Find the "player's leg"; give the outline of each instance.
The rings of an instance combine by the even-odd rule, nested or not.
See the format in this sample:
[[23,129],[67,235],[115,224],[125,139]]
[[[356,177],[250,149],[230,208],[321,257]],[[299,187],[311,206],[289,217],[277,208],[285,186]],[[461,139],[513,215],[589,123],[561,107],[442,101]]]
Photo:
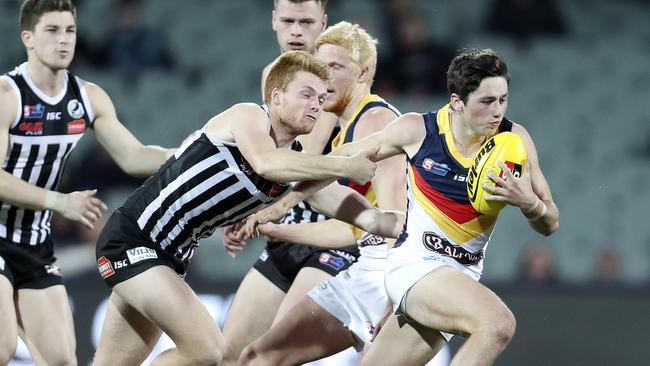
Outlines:
[[28,346],[31,352],[39,354],[48,364],[57,365],[76,365],[76,342],[73,319],[68,297],[65,287],[61,284],[41,288],[21,288],[16,291],[15,302],[18,323],[22,330]]
[[139,365],[146,359],[155,346],[162,333],[159,328],[128,304],[116,293],[112,292],[108,302],[98,347],[95,356],[94,365],[110,365],[114,364],[133,365]]
[[[175,344],[176,348],[163,352],[153,361],[152,365],[212,365],[220,363],[225,345],[223,337],[214,320],[195,294],[190,288],[170,267],[160,265],[151,268],[114,286],[113,290],[125,302],[168,335]],[[108,352],[99,349],[103,354]],[[139,331],[134,327],[134,331]]]
[[289,313],[261,337],[245,348],[240,359],[241,365],[297,365],[337,353],[356,344],[357,340],[349,330],[345,328],[342,322],[321,307],[309,297],[305,296],[291,309]]
[[430,329],[413,322],[407,322],[401,317],[399,318],[392,314],[386,322],[362,359],[361,366],[402,365],[407,366],[424,365],[431,360],[438,351],[446,344],[446,340],[442,336],[439,331]]
[[304,267],[299,272],[282,302],[273,321],[273,326],[288,313],[310,290],[321,282],[326,281],[333,277],[330,274],[314,267]]
[[14,288],[8,278],[1,274],[0,275],[0,324],[2,324],[2,330],[0,333],[0,365],[7,365],[16,351],[17,343],[17,322],[14,304]]
[[481,284],[457,270],[447,266],[443,266],[430,272],[418,281],[406,294],[401,304],[401,309],[411,318],[418,323],[429,328],[466,336],[467,340],[456,354],[452,361],[452,365],[491,365],[506,346],[514,335],[516,323],[512,313],[496,294]]
[[266,332],[271,326],[277,310],[285,295],[284,291],[262,274],[255,268],[251,268],[241,283],[230,307],[224,325],[223,332],[226,344],[223,361],[224,366],[236,365],[242,351],[246,346]]

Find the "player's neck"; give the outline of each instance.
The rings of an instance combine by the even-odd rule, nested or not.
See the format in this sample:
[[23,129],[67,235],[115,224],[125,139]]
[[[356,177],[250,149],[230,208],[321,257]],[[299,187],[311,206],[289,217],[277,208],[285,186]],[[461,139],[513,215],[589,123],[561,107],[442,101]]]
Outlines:
[[279,116],[272,112],[271,112],[269,116],[270,120],[270,135],[273,140],[278,148],[283,148],[289,146],[297,136],[290,132],[286,125]]
[[365,84],[357,84],[353,92],[349,103],[348,103],[340,117],[342,121],[348,122],[355,111],[364,98],[370,94],[370,87]]
[[456,149],[464,156],[469,157],[473,156],[483,143],[486,137],[478,135],[471,130],[464,121],[462,115],[458,112],[451,110],[449,112],[450,128]]
[[27,69],[27,73],[38,89],[47,95],[53,97],[60,93],[64,86],[66,70],[64,69],[53,69],[44,65],[40,62],[36,60],[28,60],[26,67]]

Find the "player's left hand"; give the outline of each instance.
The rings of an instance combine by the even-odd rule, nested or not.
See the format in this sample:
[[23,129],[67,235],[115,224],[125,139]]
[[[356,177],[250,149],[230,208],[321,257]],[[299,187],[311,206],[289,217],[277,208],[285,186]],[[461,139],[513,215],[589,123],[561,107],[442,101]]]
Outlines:
[[537,195],[533,192],[530,173],[530,164],[527,159],[524,164],[524,168],[521,177],[515,177],[509,168],[502,162],[497,162],[504,173],[504,178],[499,177],[492,171],[488,172],[487,177],[497,185],[493,185],[484,182],[481,184],[486,193],[483,197],[489,201],[504,201],[512,205],[522,208],[528,207],[537,200]]

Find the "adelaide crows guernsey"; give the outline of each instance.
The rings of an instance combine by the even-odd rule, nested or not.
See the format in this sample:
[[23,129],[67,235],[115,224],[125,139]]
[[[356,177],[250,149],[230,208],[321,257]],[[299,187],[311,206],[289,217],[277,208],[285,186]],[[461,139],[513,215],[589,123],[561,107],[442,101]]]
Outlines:
[[[406,229],[394,247],[399,247],[409,235],[422,236],[425,246],[430,246],[430,250],[444,252],[463,264],[482,267],[483,254],[496,221],[496,216],[482,215],[474,209],[469,200],[466,187],[466,176],[473,159],[462,156],[456,147],[450,130],[449,104],[436,111],[423,114],[426,131],[426,136],[416,154],[409,159],[408,176],[408,204]],[[504,118],[497,132],[511,131],[512,122]]]
[[[27,72],[27,64],[23,63],[12,71],[0,77],[8,82],[15,91],[18,99],[16,118],[9,130],[7,152],[1,169],[33,185],[50,190],[56,189],[70,153],[84,133],[93,123],[94,115],[91,105],[81,80],[70,73],[66,71],[64,86],[58,96],[50,97],[39,90]],[[0,208],[0,237],[18,244],[27,245],[37,245],[44,242],[51,233],[50,221],[53,213],[49,210],[32,210],[18,207],[2,202]]]

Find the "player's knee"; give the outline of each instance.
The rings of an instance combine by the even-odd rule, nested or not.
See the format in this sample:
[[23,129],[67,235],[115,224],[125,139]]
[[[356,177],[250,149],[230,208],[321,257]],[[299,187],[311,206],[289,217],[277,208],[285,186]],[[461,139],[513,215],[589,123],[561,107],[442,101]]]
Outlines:
[[499,346],[504,347],[507,345],[514,336],[516,328],[516,320],[512,312],[508,308],[504,306],[504,308],[492,319],[492,323],[490,327],[491,335],[492,338]]

